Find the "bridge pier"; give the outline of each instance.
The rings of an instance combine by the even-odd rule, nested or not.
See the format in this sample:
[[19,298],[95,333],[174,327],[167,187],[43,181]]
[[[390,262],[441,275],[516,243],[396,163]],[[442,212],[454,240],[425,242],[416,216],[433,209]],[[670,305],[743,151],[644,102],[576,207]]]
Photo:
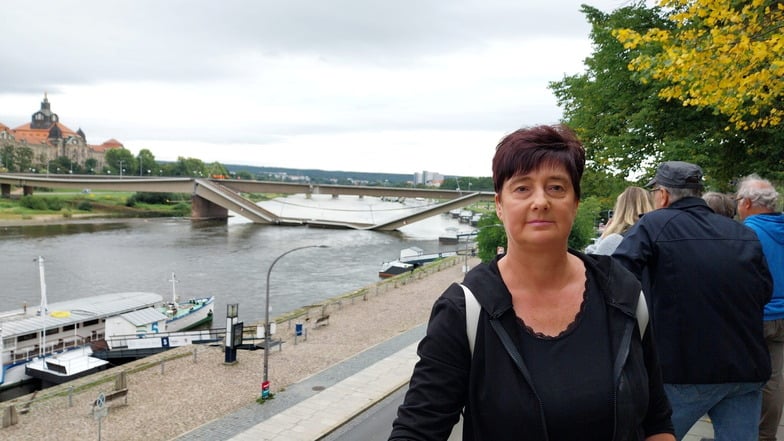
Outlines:
[[11,189],[11,185],[9,184],[0,184],[0,194],[2,198],[9,199],[10,197]]
[[193,195],[191,199],[191,220],[228,220],[228,209],[225,208],[197,195]]
[[23,194],[24,196],[33,195],[33,187],[31,186],[23,186]]

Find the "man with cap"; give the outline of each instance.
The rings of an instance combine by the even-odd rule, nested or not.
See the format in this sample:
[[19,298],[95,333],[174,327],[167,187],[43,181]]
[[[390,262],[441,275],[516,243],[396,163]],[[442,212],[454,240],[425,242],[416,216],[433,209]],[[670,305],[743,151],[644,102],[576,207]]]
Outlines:
[[770,361],[763,333],[763,308],[771,298],[772,281],[761,245],[753,230],[731,219],[714,213],[701,197],[703,172],[698,165],[679,161],[669,161],[659,165],[655,177],[646,185],[654,195],[655,210],[644,215],[629,231],[613,255],[640,279],[649,304],[652,332],[660,359],[665,389],[673,410],[672,418],[677,439],[682,439],[696,421],[705,414],[710,416],[717,440],[748,441],[756,440],[761,406],[761,387],[770,376]]

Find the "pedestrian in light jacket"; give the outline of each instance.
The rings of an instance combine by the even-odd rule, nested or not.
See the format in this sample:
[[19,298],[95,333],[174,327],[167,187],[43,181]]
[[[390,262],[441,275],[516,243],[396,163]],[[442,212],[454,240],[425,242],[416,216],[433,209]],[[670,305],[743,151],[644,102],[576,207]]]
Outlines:
[[772,375],[763,388],[762,408],[759,429],[759,441],[775,441],[784,403],[784,381],[781,376],[784,365],[784,215],[777,210],[779,194],[769,181],[761,178],[757,175],[750,175],[740,181],[736,195],[738,213],[744,224],[754,230],[761,243],[773,280],[773,298],[765,305],[763,329],[771,360]]

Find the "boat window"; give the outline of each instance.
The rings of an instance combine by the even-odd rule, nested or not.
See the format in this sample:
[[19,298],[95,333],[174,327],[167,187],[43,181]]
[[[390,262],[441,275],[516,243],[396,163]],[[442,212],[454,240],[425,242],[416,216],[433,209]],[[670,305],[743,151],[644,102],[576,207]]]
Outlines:
[[3,341],[3,345],[5,348],[14,347],[15,347],[15,345],[14,338],[12,337],[10,338],[5,338]]
[[59,328],[52,328],[46,330],[46,334],[47,336],[59,333]]
[[64,366],[48,362],[46,364],[47,369],[56,372],[63,374],[67,374],[66,368]]
[[93,320],[85,321],[83,325],[83,327],[87,327],[97,325],[99,322],[98,318]]
[[25,341],[34,339],[38,338],[38,334],[36,333],[32,333],[28,334],[22,335],[17,338],[17,341],[22,342],[20,341]]
[[75,328],[75,324],[70,324],[72,325],[66,325],[62,327],[63,331],[67,331],[74,330]]

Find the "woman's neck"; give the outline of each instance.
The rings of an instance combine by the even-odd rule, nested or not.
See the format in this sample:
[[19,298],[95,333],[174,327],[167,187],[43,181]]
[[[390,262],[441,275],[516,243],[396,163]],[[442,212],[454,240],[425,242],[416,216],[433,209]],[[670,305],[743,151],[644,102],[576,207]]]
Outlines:
[[510,250],[503,259],[499,261],[499,270],[505,282],[510,289],[515,287],[539,290],[543,287],[545,291],[567,285],[574,275],[574,263],[572,259],[579,259],[564,250]]

